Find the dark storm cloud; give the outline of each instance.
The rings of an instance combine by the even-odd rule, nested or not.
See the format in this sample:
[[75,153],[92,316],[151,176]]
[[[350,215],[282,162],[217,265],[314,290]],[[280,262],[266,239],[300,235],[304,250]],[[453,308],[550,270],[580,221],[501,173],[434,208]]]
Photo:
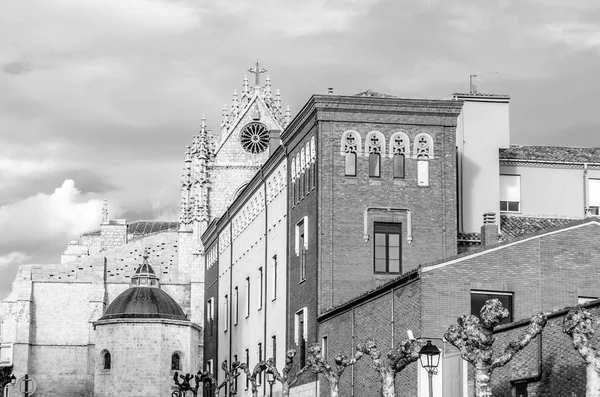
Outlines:
[[[111,216],[139,219],[177,219],[179,183],[185,147],[198,130],[202,114],[218,135],[222,105],[231,103],[233,89],[240,91],[244,75],[258,58],[269,71],[275,89],[280,89],[283,101],[295,114],[313,93],[325,93],[330,86],[341,95],[371,90],[407,97],[447,98],[454,92],[468,90],[469,74],[482,74],[475,80],[481,92],[511,94],[511,141],[515,143],[600,146],[597,134],[590,134],[599,124],[595,93],[600,89],[596,71],[600,49],[600,9],[587,0],[502,0],[497,2],[356,0],[333,2],[318,0],[196,1],[120,0],[60,1],[23,0],[9,4],[11,18],[0,25],[0,185],[12,206],[9,220],[0,202],[0,214],[15,236],[10,245],[0,245],[0,260],[10,279],[21,261],[55,262],[68,239],[76,237],[82,223],[66,222],[68,229],[44,229],[50,238],[36,232],[35,239],[45,252],[39,254],[34,243],[27,245],[28,229],[19,229],[17,220],[52,199],[61,199],[65,209],[94,212],[103,198],[108,198]],[[0,277],[0,298],[8,292],[9,281]],[[95,227],[95,218],[87,217],[84,226]],[[63,186],[65,180],[75,180],[74,185]],[[61,219],[71,219],[57,208]]]

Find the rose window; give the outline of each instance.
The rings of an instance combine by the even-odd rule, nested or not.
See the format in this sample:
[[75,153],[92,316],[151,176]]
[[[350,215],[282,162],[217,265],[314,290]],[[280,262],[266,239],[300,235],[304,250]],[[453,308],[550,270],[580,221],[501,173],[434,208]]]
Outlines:
[[250,123],[243,128],[240,135],[240,141],[244,150],[251,153],[256,154],[264,152],[268,148],[269,138],[269,132],[263,124],[259,123]]

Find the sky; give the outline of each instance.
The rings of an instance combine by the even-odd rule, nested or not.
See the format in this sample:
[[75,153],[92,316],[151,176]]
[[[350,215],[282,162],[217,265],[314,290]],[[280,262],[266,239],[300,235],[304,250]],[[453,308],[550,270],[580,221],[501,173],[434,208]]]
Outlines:
[[231,103],[232,90],[241,88],[245,72],[258,60],[269,71],[274,89],[281,90],[283,105],[290,105],[294,115],[313,93],[326,93],[331,86],[336,94],[354,94],[367,89],[404,97],[427,98],[449,98],[453,92],[469,92],[469,75],[475,74],[479,92],[511,95],[511,144],[600,146],[599,70],[600,44],[600,9],[594,0],[401,1],[395,0],[194,0],[13,0],[0,3],[0,300],[8,294],[19,264],[58,263],[67,243],[85,231],[99,228],[103,198],[108,200],[110,218],[178,220],[179,186],[185,148],[199,128],[203,115],[215,131],[219,129],[222,105]]

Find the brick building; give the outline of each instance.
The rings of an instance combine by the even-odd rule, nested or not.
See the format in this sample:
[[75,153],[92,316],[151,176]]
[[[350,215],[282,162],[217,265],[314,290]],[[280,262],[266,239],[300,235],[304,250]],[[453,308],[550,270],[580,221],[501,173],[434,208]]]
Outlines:
[[[431,338],[443,352],[440,367],[434,383],[435,395],[454,396],[473,395],[473,383],[467,380],[467,366],[452,346],[441,340],[446,329],[462,314],[477,314],[484,301],[492,297],[500,299],[511,312],[511,321],[530,317],[537,312],[555,310],[600,297],[600,244],[597,237],[600,230],[600,223],[595,217],[571,222],[566,225],[511,239],[436,262],[425,264],[387,284],[351,300],[319,316],[319,341],[327,340],[327,351],[351,353],[355,344],[373,336],[381,345],[389,348],[407,337],[407,330],[411,330],[416,337]],[[378,379],[367,358],[359,362],[341,382],[342,395],[378,396]],[[427,375],[416,362],[407,368],[397,379],[398,396],[427,395]],[[512,392],[510,382],[501,385],[504,391],[499,396],[510,396]],[[496,348],[497,355],[507,344],[500,340]],[[567,343],[563,350],[571,349]]]

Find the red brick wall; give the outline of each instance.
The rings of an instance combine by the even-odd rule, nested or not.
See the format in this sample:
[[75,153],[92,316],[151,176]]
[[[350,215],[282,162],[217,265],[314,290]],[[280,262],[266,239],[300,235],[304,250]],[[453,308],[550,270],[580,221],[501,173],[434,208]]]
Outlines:
[[[349,356],[353,355],[357,343],[365,341],[370,338],[374,338],[384,353],[408,337],[406,332],[409,328],[417,337],[421,333],[419,308],[420,304],[420,283],[418,280],[386,292],[371,300],[358,304],[353,308],[320,322],[319,339],[323,336],[328,335],[329,357],[328,362],[333,364],[333,357],[339,353]],[[341,379],[340,386],[340,395],[347,396],[379,397],[380,393],[379,387],[380,383],[378,373],[372,369],[371,357],[365,356],[352,367],[347,368]],[[417,367],[415,363],[410,365],[398,375],[396,381],[397,395],[404,397],[413,397],[417,394],[416,373]],[[328,396],[328,385],[325,380],[321,378],[321,396]]]
[[[306,128],[305,131],[306,135],[298,134],[297,138],[288,147],[288,244],[288,267],[287,272],[288,294],[287,348],[297,349],[296,365],[299,365],[300,357],[299,347],[294,343],[295,321],[295,315],[297,311],[305,307],[307,308],[307,344],[317,342],[317,286],[318,282],[317,267],[318,234],[317,221],[318,208],[317,203],[318,187],[309,190],[304,188],[302,193],[298,194],[295,202],[292,190],[299,182],[292,183],[290,175],[292,168],[291,163],[300,149],[304,149],[306,144],[314,136],[317,141],[316,128]],[[300,257],[295,254],[296,225],[306,216],[308,223],[308,249],[306,253],[306,270],[305,279],[301,281]],[[304,374],[300,380],[299,384],[315,381],[315,376],[311,374]],[[315,170],[317,166],[313,166],[311,172]],[[302,174],[301,178],[306,178],[306,174]]]
[[[320,128],[320,200],[319,204],[320,216],[322,255],[319,259],[321,270],[320,310],[336,306],[362,292],[372,289],[399,275],[374,274],[372,227],[374,221],[402,222],[402,272],[416,268],[420,264],[456,254],[456,213],[455,138],[455,119],[441,120],[425,115],[379,114],[353,121],[354,114],[337,112],[334,121],[322,122]],[[381,131],[386,138],[386,153],[391,135],[400,130],[405,130],[412,141],[418,133],[425,132],[432,136],[434,143],[434,159],[430,160],[429,173],[430,183],[428,187],[417,187],[417,160],[411,156],[405,160],[405,180],[394,179],[392,172],[392,159],[386,155],[382,156],[382,178],[368,178],[368,157],[359,154],[357,161],[357,177],[345,177],[344,172],[344,157],[340,153],[342,133],[348,130],[357,130],[363,141],[369,131]],[[368,242],[364,242],[364,210],[368,207],[388,207],[409,209],[412,214],[412,245],[407,242],[407,215],[403,212],[370,211],[367,231],[371,237]]]
[[562,308],[568,305],[577,305],[578,294],[600,296],[600,242],[597,236],[600,230],[600,226],[596,224],[585,224],[576,228],[549,235],[542,236],[484,252],[478,256],[472,256],[453,264],[435,270],[422,272],[423,298],[422,317],[423,327],[432,336],[442,336],[448,325],[455,322],[456,318],[464,313],[470,313],[470,290],[502,290],[514,292],[513,305],[513,320],[529,317],[536,312]]
[[[548,396],[585,396],[586,376],[586,368],[584,360],[573,347],[571,339],[568,335],[562,332],[562,324],[566,311],[562,311],[558,316],[551,316],[541,336],[542,355],[541,378],[536,381],[529,382],[527,388],[529,397]],[[492,377],[493,396],[512,396],[513,386],[511,382],[519,380],[529,375],[537,376],[540,372],[537,364],[539,348],[539,337],[518,354],[505,366],[495,370]],[[495,351],[500,354],[511,340],[519,340],[529,323],[524,322],[515,328],[509,328],[496,333]],[[600,302],[596,301],[588,305],[588,309],[596,319],[600,318]],[[598,332],[600,327],[594,321],[594,329]]]

